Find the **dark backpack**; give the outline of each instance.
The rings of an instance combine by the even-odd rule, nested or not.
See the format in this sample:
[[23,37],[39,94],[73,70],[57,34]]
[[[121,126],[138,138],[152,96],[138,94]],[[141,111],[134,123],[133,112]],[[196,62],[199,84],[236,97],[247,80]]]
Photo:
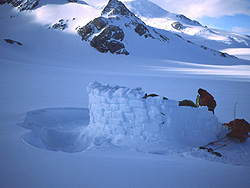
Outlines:
[[239,140],[240,142],[244,141],[248,136],[249,138],[248,132],[250,132],[250,125],[246,120],[242,119],[236,119],[228,123],[223,124],[223,125],[228,127],[228,128],[232,130],[226,135],[229,137],[235,138]]

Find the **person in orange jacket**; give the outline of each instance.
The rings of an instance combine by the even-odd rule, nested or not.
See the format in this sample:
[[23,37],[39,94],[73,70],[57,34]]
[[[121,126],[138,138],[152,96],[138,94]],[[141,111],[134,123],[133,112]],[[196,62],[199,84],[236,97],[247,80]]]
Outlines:
[[201,106],[207,106],[209,111],[212,111],[214,115],[214,110],[216,106],[216,101],[215,101],[213,96],[208,92],[205,90],[200,88],[198,91],[199,95],[200,95],[199,104]]

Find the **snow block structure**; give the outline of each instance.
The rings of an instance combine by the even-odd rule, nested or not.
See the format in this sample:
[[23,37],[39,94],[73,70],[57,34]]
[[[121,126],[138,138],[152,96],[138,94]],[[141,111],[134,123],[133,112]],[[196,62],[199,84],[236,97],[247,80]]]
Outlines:
[[[88,148],[102,146],[106,144],[110,144],[123,147],[139,148],[151,143],[157,148],[157,143],[184,143],[192,141],[196,143],[201,142],[205,143],[215,139],[221,126],[216,116],[214,115],[205,108],[197,108],[186,106],[179,106],[179,101],[171,100],[161,96],[155,95],[148,95],[140,88],[131,88],[120,86],[103,85],[97,82],[91,82],[87,88],[89,96],[89,109],[83,108],[45,108],[27,112],[24,121],[18,125],[23,127],[32,130],[23,136],[22,140],[30,145],[49,150],[69,152],[77,152],[82,151]],[[165,150],[167,146],[159,146]]]
[[210,136],[214,137],[220,125],[216,116],[215,116],[205,108],[196,108],[179,106],[179,102],[174,100],[169,100],[161,96],[151,97],[145,97],[145,92],[140,88],[130,88],[118,86],[103,85],[97,82],[91,82],[88,87],[87,90],[89,94],[89,99],[90,121],[89,127],[113,135],[119,135],[131,137],[132,136],[140,136],[147,139],[170,139],[177,136],[177,137],[181,138],[189,136],[200,138],[202,134],[206,134],[206,139]]

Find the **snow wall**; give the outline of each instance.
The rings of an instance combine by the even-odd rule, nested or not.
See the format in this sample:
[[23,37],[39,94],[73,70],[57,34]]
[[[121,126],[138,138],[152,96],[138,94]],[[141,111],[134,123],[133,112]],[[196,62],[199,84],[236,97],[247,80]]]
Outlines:
[[204,138],[206,140],[215,138],[217,132],[220,125],[217,117],[208,111],[206,107],[198,108],[183,106],[179,106],[179,102],[174,100],[167,100],[160,96],[144,98],[145,92],[140,88],[130,88],[118,86],[103,85],[97,82],[91,82],[87,89],[89,96],[90,123],[89,126],[94,130],[98,130],[112,135],[139,136],[148,139],[176,139],[176,137],[181,139],[185,138],[195,138],[201,140]]

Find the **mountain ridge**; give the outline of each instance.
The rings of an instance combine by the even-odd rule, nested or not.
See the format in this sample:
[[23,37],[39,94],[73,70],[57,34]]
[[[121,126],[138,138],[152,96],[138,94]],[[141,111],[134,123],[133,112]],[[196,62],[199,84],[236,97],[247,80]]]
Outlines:
[[[175,33],[179,35],[183,38],[187,40],[192,41],[200,45],[206,46],[209,48],[213,48],[217,50],[222,50],[228,48],[240,48],[244,47],[249,48],[250,46],[250,35],[245,35],[239,34],[232,32],[209,28],[203,25],[196,20],[192,20],[188,18],[184,15],[180,14],[171,13],[150,1],[146,0],[122,0],[123,4],[134,14],[143,21],[147,25],[155,28],[162,29]],[[46,0],[0,0],[0,4],[8,3],[15,7],[20,11],[31,10],[36,9],[44,5],[49,4],[63,4],[71,2],[72,3],[91,5],[92,7],[99,8],[104,6],[99,6],[98,2],[105,2],[103,1],[95,1],[63,0],[65,1],[57,0],[53,0],[53,2]]]
[[[157,5],[147,0],[134,0],[132,1],[125,1],[125,3],[129,9],[134,11],[136,15],[142,19],[147,25],[158,28],[158,29],[162,29],[176,33],[181,36],[187,40],[192,41],[200,45],[206,46],[210,48],[214,48],[217,50],[222,50],[226,48],[233,47],[243,47],[250,48],[250,35],[244,35],[228,31],[225,31],[217,29],[209,28],[203,25],[196,20],[192,20],[181,14],[170,13]],[[179,27],[175,27],[176,24]],[[216,49],[215,46],[219,46]]]
[[[48,6],[39,6],[43,3],[49,2],[40,0],[40,4],[31,11],[20,11],[26,14],[30,14],[37,16],[42,16],[43,24],[49,29],[59,29],[65,32],[69,32],[78,33],[82,39],[98,50],[99,52],[106,53],[108,52],[118,54],[136,54],[135,51],[140,51],[140,54],[145,54],[147,50],[151,49],[150,54],[154,54],[165,53],[170,55],[172,50],[181,53],[187,53],[187,48],[191,48],[188,51],[192,54],[209,54],[213,56],[233,57],[225,53],[220,52],[204,44],[200,44],[195,41],[187,39],[182,33],[176,32],[172,32],[155,28],[147,24],[132,12],[120,1],[114,0],[110,0],[103,10],[95,13],[100,12],[100,15],[88,20],[82,21],[78,19],[77,14],[74,17],[74,7],[78,7],[78,11],[85,7],[86,8],[91,7],[90,11],[94,10],[93,6],[88,5],[85,1],[79,4],[86,4],[83,6],[78,6],[79,2],[73,3],[65,0],[64,3],[57,1],[54,5]],[[54,18],[50,22],[45,20],[48,12],[52,16],[56,15],[50,12],[54,10],[59,10],[63,8],[60,12],[61,15],[56,22]],[[189,22],[189,19],[184,16],[177,17]],[[63,12],[67,11],[67,8],[70,8],[72,12],[70,14]],[[181,30],[183,27],[181,24],[180,26]],[[84,13],[83,11],[82,15],[84,18]],[[85,22],[87,24],[81,24]]]
[[[163,34],[159,33],[153,28],[147,25],[139,18],[126,7],[121,1],[115,0],[109,0],[108,4],[104,7],[101,13],[101,17],[96,18],[83,27],[78,28],[77,32],[82,38],[82,40],[89,42],[92,47],[96,48],[99,52],[103,53],[110,52],[112,53],[129,55],[131,53],[126,48],[127,43],[133,43],[136,45],[134,41],[132,41],[125,36],[127,36],[128,28],[136,33],[141,37],[144,36],[145,40],[148,38],[151,39],[155,39],[162,42],[169,42],[169,38],[167,35],[171,35],[171,33]],[[203,45],[200,45],[200,48],[204,50],[210,51],[212,55],[224,57],[233,57],[229,55],[209,48]],[[189,43],[192,45],[194,44],[190,41],[185,39],[179,35],[175,34],[178,38],[181,38],[183,43]],[[188,19],[184,16],[181,16],[180,19]],[[133,34],[131,37],[134,38]]]
[[78,28],[77,32],[82,38],[82,40],[89,41],[91,46],[97,49],[98,51],[103,53],[108,52],[119,54],[129,55],[129,52],[125,49],[125,45],[126,41],[124,41],[125,33],[124,34],[125,27],[132,30],[140,36],[144,36],[144,38],[150,38],[155,39],[166,42],[169,40],[166,36],[161,35],[154,30],[146,26],[144,22],[143,22],[130,11],[127,8],[123,3],[117,0],[109,0],[108,4],[106,5],[101,13],[101,17],[96,18],[88,23],[88,24],[82,27]]

